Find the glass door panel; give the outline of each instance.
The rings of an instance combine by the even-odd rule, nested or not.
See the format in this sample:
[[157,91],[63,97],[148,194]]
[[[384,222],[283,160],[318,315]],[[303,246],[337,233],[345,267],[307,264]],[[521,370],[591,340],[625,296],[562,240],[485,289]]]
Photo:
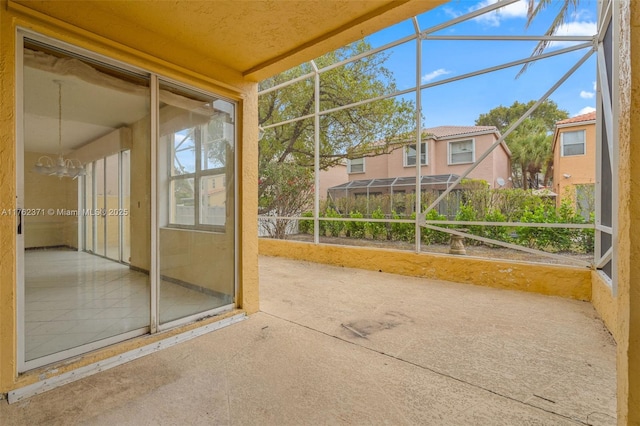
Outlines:
[[227,307],[233,303],[235,295],[235,260],[234,185],[235,105],[212,96],[194,92],[166,83],[160,83],[160,128],[158,145],[159,255],[159,316],[161,325]]
[[[25,107],[20,111],[24,137],[19,143],[24,153],[24,179],[18,184],[24,188],[24,207],[44,214],[27,217],[23,223],[24,247],[18,255],[20,272],[25,276],[19,283],[20,325],[19,346],[20,372],[90,351],[150,331],[150,310],[150,176],[151,118],[149,79],[81,56],[25,39],[23,53],[22,87],[18,88]],[[131,259],[131,266],[121,263],[120,235],[125,229],[132,246],[125,256]],[[127,163],[135,164],[138,175],[133,183],[128,175],[128,166],[119,165],[120,153],[128,149]],[[126,213],[120,210],[120,197],[133,207]],[[130,214],[124,226],[118,218],[125,214]],[[80,165],[84,167],[87,176],[79,175]],[[84,227],[78,236],[78,220]]]

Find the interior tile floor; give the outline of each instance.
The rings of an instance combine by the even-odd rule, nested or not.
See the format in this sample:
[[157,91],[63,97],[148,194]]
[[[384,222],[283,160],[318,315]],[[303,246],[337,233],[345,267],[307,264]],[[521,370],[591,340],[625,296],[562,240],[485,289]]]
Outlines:
[[[26,250],[25,255],[25,359],[29,361],[62,351],[148,327],[150,319],[150,287],[148,275],[131,269],[126,265],[98,256],[83,252],[56,249],[52,250]],[[219,307],[224,303],[220,298],[172,283],[163,281],[160,290],[161,319],[168,321]]]
[[66,424],[101,425],[174,425],[178,424],[261,425],[568,425],[616,425],[615,344],[590,303],[554,297],[275,258],[260,257],[260,287],[261,311],[241,322],[11,405],[0,401],[0,423],[4,426]]

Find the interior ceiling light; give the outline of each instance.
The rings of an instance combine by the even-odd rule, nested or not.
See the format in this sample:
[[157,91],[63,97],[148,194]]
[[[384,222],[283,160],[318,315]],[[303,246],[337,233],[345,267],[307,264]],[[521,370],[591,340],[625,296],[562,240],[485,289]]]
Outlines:
[[55,161],[50,157],[45,155],[40,157],[35,164],[34,171],[43,175],[62,177],[70,177],[74,179],[80,176],[86,176],[85,169],[78,159],[74,159],[64,158],[62,152],[62,81],[58,80],[52,81],[58,85],[58,156]]

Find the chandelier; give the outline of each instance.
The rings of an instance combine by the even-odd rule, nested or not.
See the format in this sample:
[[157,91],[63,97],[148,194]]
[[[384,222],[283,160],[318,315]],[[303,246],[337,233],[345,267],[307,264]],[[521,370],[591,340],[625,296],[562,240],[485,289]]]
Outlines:
[[54,83],[58,85],[58,143],[59,151],[57,159],[55,161],[50,157],[45,155],[40,157],[37,161],[34,167],[34,171],[43,175],[62,177],[70,177],[74,179],[80,176],[86,176],[85,169],[78,159],[74,159],[64,158],[62,154],[62,82],[54,79]]

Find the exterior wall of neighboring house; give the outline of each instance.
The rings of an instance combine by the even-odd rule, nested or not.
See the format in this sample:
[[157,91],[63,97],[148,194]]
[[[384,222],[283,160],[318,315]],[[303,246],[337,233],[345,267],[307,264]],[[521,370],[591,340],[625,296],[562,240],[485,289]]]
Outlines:
[[[435,136],[422,141],[426,149],[426,164],[421,167],[422,176],[453,174],[461,175],[500,137],[495,129],[489,130],[475,131],[475,127],[469,125],[467,133],[448,136],[443,130],[444,136]],[[357,180],[415,176],[415,159],[411,165],[407,159],[408,155],[415,157],[415,144],[409,144],[382,155],[364,158],[364,170],[349,171],[348,176],[349,181]],[[505,183],[510,175],[510,153],[504,144],[498,147],[469,174],[468,178],[485,180],[493,189],[502,186],[497,183],[498,178],[502,178]],[[456,148],[471,148],[472,152],[456,152]],[[425,129],[426,133],[432,129]]]
[[[584,204],[588,201],[584,199],[587,191],[595,186],[596,170],[596,135],[595,112],[557,122],[554,134],[553,147],[553,190],[558,194],[556,199],[559,206],[564,198],[570,197],[575,206],[577,196],[579,204]],[[583,139],[583,147],[576,143],[579,139]]]
[[336,165],[329,169],[320,171],[320,178],[319,193],[320,199],[326,199],[328,189],[334,186],[338,185],[347,181],[348,177],[346,161],[345,163]]
[[[454,174],[461,175],[499,138],[498,134],[494,132],[477,135],[460,135],[439,139],[436,143],[437,148],[435,162],[437,165],[436,174]],[[495,149],[469,174],[468,178],[485,180],[489,184],[491,188],[497,188],[501,186],[496,183],[499,177],[505,180],[510,176],[510,154],[507,150],[505,145],[502,144]],[[472,145],[472,156],[468,159],[459,156],[457,161],[455,156],[461,154],[455,152],[456,147],[464,147],[464,143]]]

